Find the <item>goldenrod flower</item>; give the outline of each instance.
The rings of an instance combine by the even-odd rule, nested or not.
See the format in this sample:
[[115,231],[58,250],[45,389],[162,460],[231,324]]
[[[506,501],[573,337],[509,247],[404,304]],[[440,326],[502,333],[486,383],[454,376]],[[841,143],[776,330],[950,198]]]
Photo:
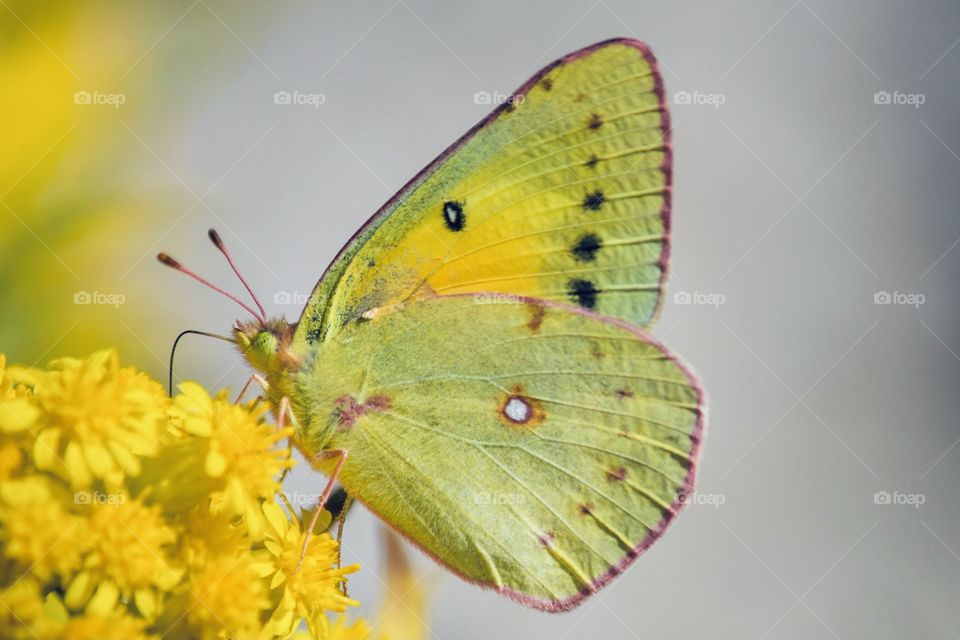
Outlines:
[[72,640],[160,640],[160,636],[146,631],[147,622],[128,614],[123,608],[118,609],[105,615],[90,612],[70,618],[62,627],[58,636]]
[[136,370],[121,368],[114,351],[102,351],[84,359],[60,359],[46,369],[7,367],[0,355],[0,575],[0,638],[175,640],[225,638],[265,640],[288,638],[306,623],[310,639],[359,640],[369,634],[364,624],[327,623],[327,613],[341,613],[355,602],[340,592],[347,575],[359,567],[338,568],[337,542],[324,532],[312,535],[302,567],[297,567],[304,538],[302,517],[287,516],[277,504],[280,474],[291,465],[287,449],[280,443],[289,436],[264,421],[267,408],[253,404],[233,405],[225,392],[212,397],[198,385],[186,383],[172,403],[157,384]]
[[272,567],[266,575],[270,578],[270,589],[283,589],[281,600],[273,616],[278,623],[293,618],[304,618],[314,633],[323,637],[327,632],[327,622],[324,611],[344,612],[348,606],[357,606],[357,602],[344,595],[339,588],[349,574],[359,570],[359,564],[338,568],[334,566],[338,559],[337,542],[325,533],[311,533],[305,557],[303,547],[306,532],[303,520],[291,522],[275,502],[263,503],[262,509],[268,523],[264,545],[272,556]]
[[35,407],[40,414],[31,416],[36,437],[33,453],[34,462],[39,469],[52,471],[68,479],[75,489],[99,479],[110,485],[118,485],[124,475],[135,476],[140,472],[140,457],[156,455],[167,409],[167,401],[160,385],[132,369],[119,368],[117,353],[105,349],[84,360],[65,358],[54,361],[47,371],[10,369],[8,373],[12,381],[33,388]]
[[33,576],[27,575],[0,591],[0,629],[3,633],[3,637],[13,640],[42,637],[41,629],[44,620],[45,606],[40,584]]
[[6,482],[0,488],[0,522],[2,526],[3,554],[6,558],[14,560],[21,566],[29,569],[31,574],[42,580],[46,580],[57,574],[70,575],[80,567],[82,555],[90,545],[90,537],[87,532],[87,522],[82,518],[71,513],[65,502],[66,493],[62,490],[58,493],[47,478],[41,475],[32,476]]
[[192,573],[186,586],[188,619],[194,625],[201,630],[200,638],[218,638],[224,628],[228,629],[233,637],[243,638],[254,636],[261,623],[261,613],[267,610],[271,605],[264,581],[259,579],[263,571],[262,563],[254,556],[247,554],[238,558],[224,555],[215,557]]
[[[326,640],[368,640],[373,637],[371,629],[365,621],[361,619],[349,624],[343,616],[338,616],[329,628],[326,638]],[[307,640],[312,637],[306,632],[299,632],[293,636],[293,640]]]
[[263,404],[236,405],[231,403],[224,392],[212,399],[201,386],[191,383],[185,383],[179,386],[180,393],[174,402],[172,414],[180,419],[180,425],[185,433],[204,438],[208,446],[204,462],[204,469],[207,475],[224,480],[223,490],[214,496],[213,511],[223,510],[226,515],[243,517],[253,536],[259,535],[263,525],[260,504],[263,500],[272,496],[280,489],[278,475],[293,464],[285,452],[276,448],[277,443],[289,437],[293,433],[289,430],[280,431],[261,421],[268,408]]
[[142,616],[151,620],[157,613],[159,593],[172,589],[183,575],[169,556],[170,546],[176,539],[175,530],[163,520],[159,507],[145,505],[120,492],[111,494],[77,494],[91,512],[87,519],[88,534],[93,543],[85,558],[83,568],[67,587],[65,602],[74,609],[90,608],[87,602],[92,602],[98,611],[111,611],[120,599],[133,601]]

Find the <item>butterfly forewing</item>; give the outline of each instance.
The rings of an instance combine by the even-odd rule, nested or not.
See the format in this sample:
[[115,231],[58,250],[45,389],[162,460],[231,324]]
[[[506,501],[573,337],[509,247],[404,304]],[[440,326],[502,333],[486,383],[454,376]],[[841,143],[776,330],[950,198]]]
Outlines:
[[614,40],[584,49],[547,66],[402,190],[368,224],[336,260],[309,300],[296,337],[300,345],[314,344],[330,337],[351,321],[380,308],[425,295],[494,291],[568,303],[643,325],[653,321],[665,277],[668,250],[671,165],[668,123],[661,80],[653,56],[643,44],[629,40]]

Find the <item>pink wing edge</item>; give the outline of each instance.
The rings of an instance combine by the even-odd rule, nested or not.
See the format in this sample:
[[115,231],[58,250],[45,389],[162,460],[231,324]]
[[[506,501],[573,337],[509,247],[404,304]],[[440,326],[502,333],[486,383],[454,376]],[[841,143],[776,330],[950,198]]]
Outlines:
[[[657,303],[645,326],[651,326],[657,318],[662,308],[668,274],[671,249],[671,226],[673,163],[672,141],[668,103],[657,59],[646,43],[632,38],[619,37],[601,41],[585,47],[559,58],[542,68],[516,90],[512,96],[526,96],[533,87],[553,69],[589,55],[598,50],[611,45],[626,45],[638,50],[650,66],[654,81],[653,89],[659,103],[661,116],[660,126],[663,138],[664,154],[661,170],[664,175],[664,198],[660,213],[664,231],[661,254],[657,263],[662,272],[659,281]],[[391,197],[369,218],[361,226],[342,247],[322,274],[308,299],[312,299],[324,278],[350,247],[368,228],[390,212],[394,205],[403,198],[472,138],[479,131],[492,123],[511,106],[510,101],[505,101],[472,127],[413,177]]]
[[[656,347],[681,370],[697,397],[696,420],[691,437],[693,443],[688,458],[689,467],[677,496],[670,509],[653,529],[635,546],[626,552],[623,558],[575,595],[560,600],[547,600],[533,597],[510,589],[498,588],[495,584],[470,578],[444,562],[403,531],[397,528],[356,494],[351,494],[383,522],[426,555],[445,568],[467,582],[496,592],[527,607],[551,613],[559,613],[569,611],[577,607],[587,598],[596,593],[628,568],[661,537],[687,504],[694,487],[701,446],[706,430],[707,401],[706,394],[697,377],[687,365],[660,342],[635,325],[621,319],[608,317],[580,307],[537,298],[519,297],[516,303],[541,305],[581,315],[614,325],[633,334],[639,339]],[[472,297],[478,294],[472,292],[445,296],[435,296],[447,298]]]

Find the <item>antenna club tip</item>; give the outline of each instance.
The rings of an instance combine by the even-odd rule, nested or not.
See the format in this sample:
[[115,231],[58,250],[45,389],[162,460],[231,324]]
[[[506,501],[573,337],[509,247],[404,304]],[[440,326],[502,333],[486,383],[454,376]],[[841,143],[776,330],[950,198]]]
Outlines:
[[181,269],[182,267],[180,263],[167,254],[162,252],[157,254],[157,260],[162,264],[171,268],[176,269]]
[[208,236],[213,244],[222,251],[224,249],[224,245],[220,236],[215,229],[212,228],[208,230]]

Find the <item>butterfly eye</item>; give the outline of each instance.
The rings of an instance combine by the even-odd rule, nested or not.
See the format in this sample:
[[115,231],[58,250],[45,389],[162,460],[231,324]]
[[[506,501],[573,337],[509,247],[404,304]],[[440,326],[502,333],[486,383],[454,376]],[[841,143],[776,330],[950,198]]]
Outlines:
[[257,334],[251,344],[251,347],[255,350],[263,354],[271,354],[276,352],[279,346],[279,341],[273,333],[267,330],[263,330]]

